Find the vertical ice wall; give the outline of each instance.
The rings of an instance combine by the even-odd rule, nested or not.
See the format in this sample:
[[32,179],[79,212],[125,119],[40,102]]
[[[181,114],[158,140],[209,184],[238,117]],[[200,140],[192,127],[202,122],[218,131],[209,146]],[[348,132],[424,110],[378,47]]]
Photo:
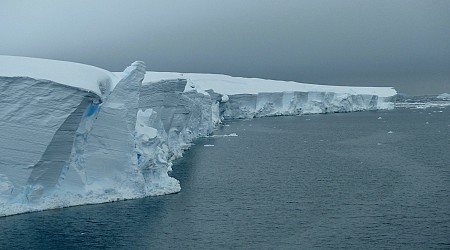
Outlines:
[[145,195],[142,188],[143,181],[137,168],[137,157],[135,141],[135,128],[141,84],[145,74],[145,65],[141,62],[135,62],[125,70],[123,79],[118,82],[114,90],[100,105],[100,97],[87,91],[45,80],[39,80],[23,77],[0,77],[1,98],[0,104],[0,150],[2,154],[0,158],[0,214],[9,214],[48,208],[109,201],[115,199],[141,197]]
[[76,129],[83,114],[89,103],[98,102],[99,98],[97,95],[72,87],[45,80],[40,80],[23,77],[0,77],[0,149],[1,153],[0,162],[1,170],[0,199],[12,199],[31,200],[40,198],[42,194],[54,188],[64,167],[68,163]]
[[[139,192],[133,182],[138,181],[136,174],[136,163],[135,142],[134,140],[140,88],[145,74],[145,65],[141,62],[135,62],[125,70],[125,74],[124,78],[120,80],[112,92],[101,105],[90,131],[80,131],[81,134],[86,133],[82,140],[78,141],[75,145],[74,150],[78,152],[74,163],[74,167],[69,169],[64,176],[64,180],[61,184],[61,189],[71,193],[79,193],[85,195],[89,193],[92,195],[104,195],[110,192]],[[80,183],[75,186],[74,183]]]
[[227,102],[223,103],[222,114],[225,119],[247,118],[282,115],[291,115],[342,112],[349,112],[367,110],[375,110],[380,108],[388,108],[392,104],[381,98],[375,95],[361,95],[341,94],[330,92],[300,92],[296,91],[294,92],[260,93],[256,94],[243,94],[229,95]]
[[39,199],[48,192],[52,192],[57,185],[64,168],[68,166],[75,137],[75,134],[81,121],[83,115],[91,100],[84,98],[75,111],[70,114],[62,124],[53,136],[52,139],[38,163],[35,164],[26,184],[25,195],[29,201],[33,201]]
[[187,80],[183,79],[176,79],[172,80],[167,80],[151,83],[147,83],[142,86],[139,99],[139,105],[138,122],[136,125],[136,130],[137,134],[136,143],[138,154],[138,166],[145,180],[146,194],[163,194],[176,192],[180,190],[178,181],[168,176],[168,171],[170,171],[172,165],[171,161],[182,156],[183,151],[189,147],[192,140],[201,136],[205,136],[212,131],[213,127],[212,114],[212,104],[210,96],[206,93],[200,93],[193,89],[190,91],[185,91],[187,87]]

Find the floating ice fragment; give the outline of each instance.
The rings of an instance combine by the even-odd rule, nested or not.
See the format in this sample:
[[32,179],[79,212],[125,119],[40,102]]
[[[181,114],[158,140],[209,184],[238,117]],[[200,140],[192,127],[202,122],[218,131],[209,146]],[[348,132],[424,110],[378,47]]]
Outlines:
[[389,131],[388,134],[392,134],[393,132],[394,131]]
[[224,135],[212,135],[208,137],[235,137],[239,136],[235,133],[230,133],[232,134]]
[[381,116],[376,119],[380,120],[383,119]]

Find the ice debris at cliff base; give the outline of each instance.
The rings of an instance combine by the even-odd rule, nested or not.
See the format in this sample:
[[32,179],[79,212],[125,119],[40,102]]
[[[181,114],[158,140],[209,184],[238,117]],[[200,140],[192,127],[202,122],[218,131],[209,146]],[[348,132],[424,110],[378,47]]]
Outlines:
[[31,58],[0,56],[0,216],[54,208],[106,202],[172,193],[180,191],[180,183],[168,175],[174,159],[182,156],[184,150],[188,149],[194,139],[211,134],[215,126],[225,119],[246,118],[281,115],[295,115],[313,113],[346,112],[392,108],[392,97],[397,93],[391,88],[368,88],[324,86],[257,79],[236,78],[220,75],[146,72],[144,62],[135,62],[122,73],[113,73],[87,65]]

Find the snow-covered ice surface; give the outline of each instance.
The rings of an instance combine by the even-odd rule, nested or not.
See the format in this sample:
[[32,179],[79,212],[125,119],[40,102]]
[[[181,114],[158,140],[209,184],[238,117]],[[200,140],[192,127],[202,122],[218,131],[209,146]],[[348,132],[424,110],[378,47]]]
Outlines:
[[36,79],[43,79],[89,91],[91,91],[102,97],[109,94],[109,92],[113,89],[120,79],[117,75],[106,70],[88,65],[70,62],[36,58],[9,56],[0,55],[0,76],[5,77],[26,77]]
[[[123,72],[115,73],[87,65],[41,59],[5,56],[0,57],[0,216],[47,209],[128,199],[173,193],[181,190],[179,182],[167,174],[172,168],[172,161],[181,156],[196,138],[210,135],[215,127],[225,119],[249,118],[266,116],[358,111],[393,108],[393,102],[396,91],[391,88],[345,87],[319,85],[226,76],[222,75],[146,72],[144,62],[135,62]],[[238,136],[232,134],[220,136]]]
[[295,91],[304,92],[331,92],[339,94],[364,95],[376,95],[379,97],[389,97],[398,93],[393,88],[387,87],[361,87],[339,86],[319,85],[285,81],[270,80],[254,78],[250,78],[234,77],[226,75],[212,74],[186,73],[160,72],[147,72],[144,82],[152,82],[167,79],[185,78],[190,80],[204,90],[212,89],[217,93],[224,95],[249,94],[284,92],[291,92]]

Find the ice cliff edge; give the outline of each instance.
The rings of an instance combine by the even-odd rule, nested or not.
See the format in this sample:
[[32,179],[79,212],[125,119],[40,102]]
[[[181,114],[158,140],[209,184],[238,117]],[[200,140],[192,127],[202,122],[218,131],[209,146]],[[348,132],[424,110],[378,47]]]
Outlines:
[[280,115],[297,115],[311,113],[345,112],[393,108],[391,98],[397,93],[391,88],[367,88],[324,86],[256,79],[236,78],[219,75],[146,72],[144,62],[136,62],[120,73],[113,73],[87,65],[31,58],[0,56],[0,216],[53,208],[112,201],[172,193],[180,191],[180,183],[168,175],[174,159],[180,157],[194,139],[211,133],[216,125],[226,119],[245,118]]

